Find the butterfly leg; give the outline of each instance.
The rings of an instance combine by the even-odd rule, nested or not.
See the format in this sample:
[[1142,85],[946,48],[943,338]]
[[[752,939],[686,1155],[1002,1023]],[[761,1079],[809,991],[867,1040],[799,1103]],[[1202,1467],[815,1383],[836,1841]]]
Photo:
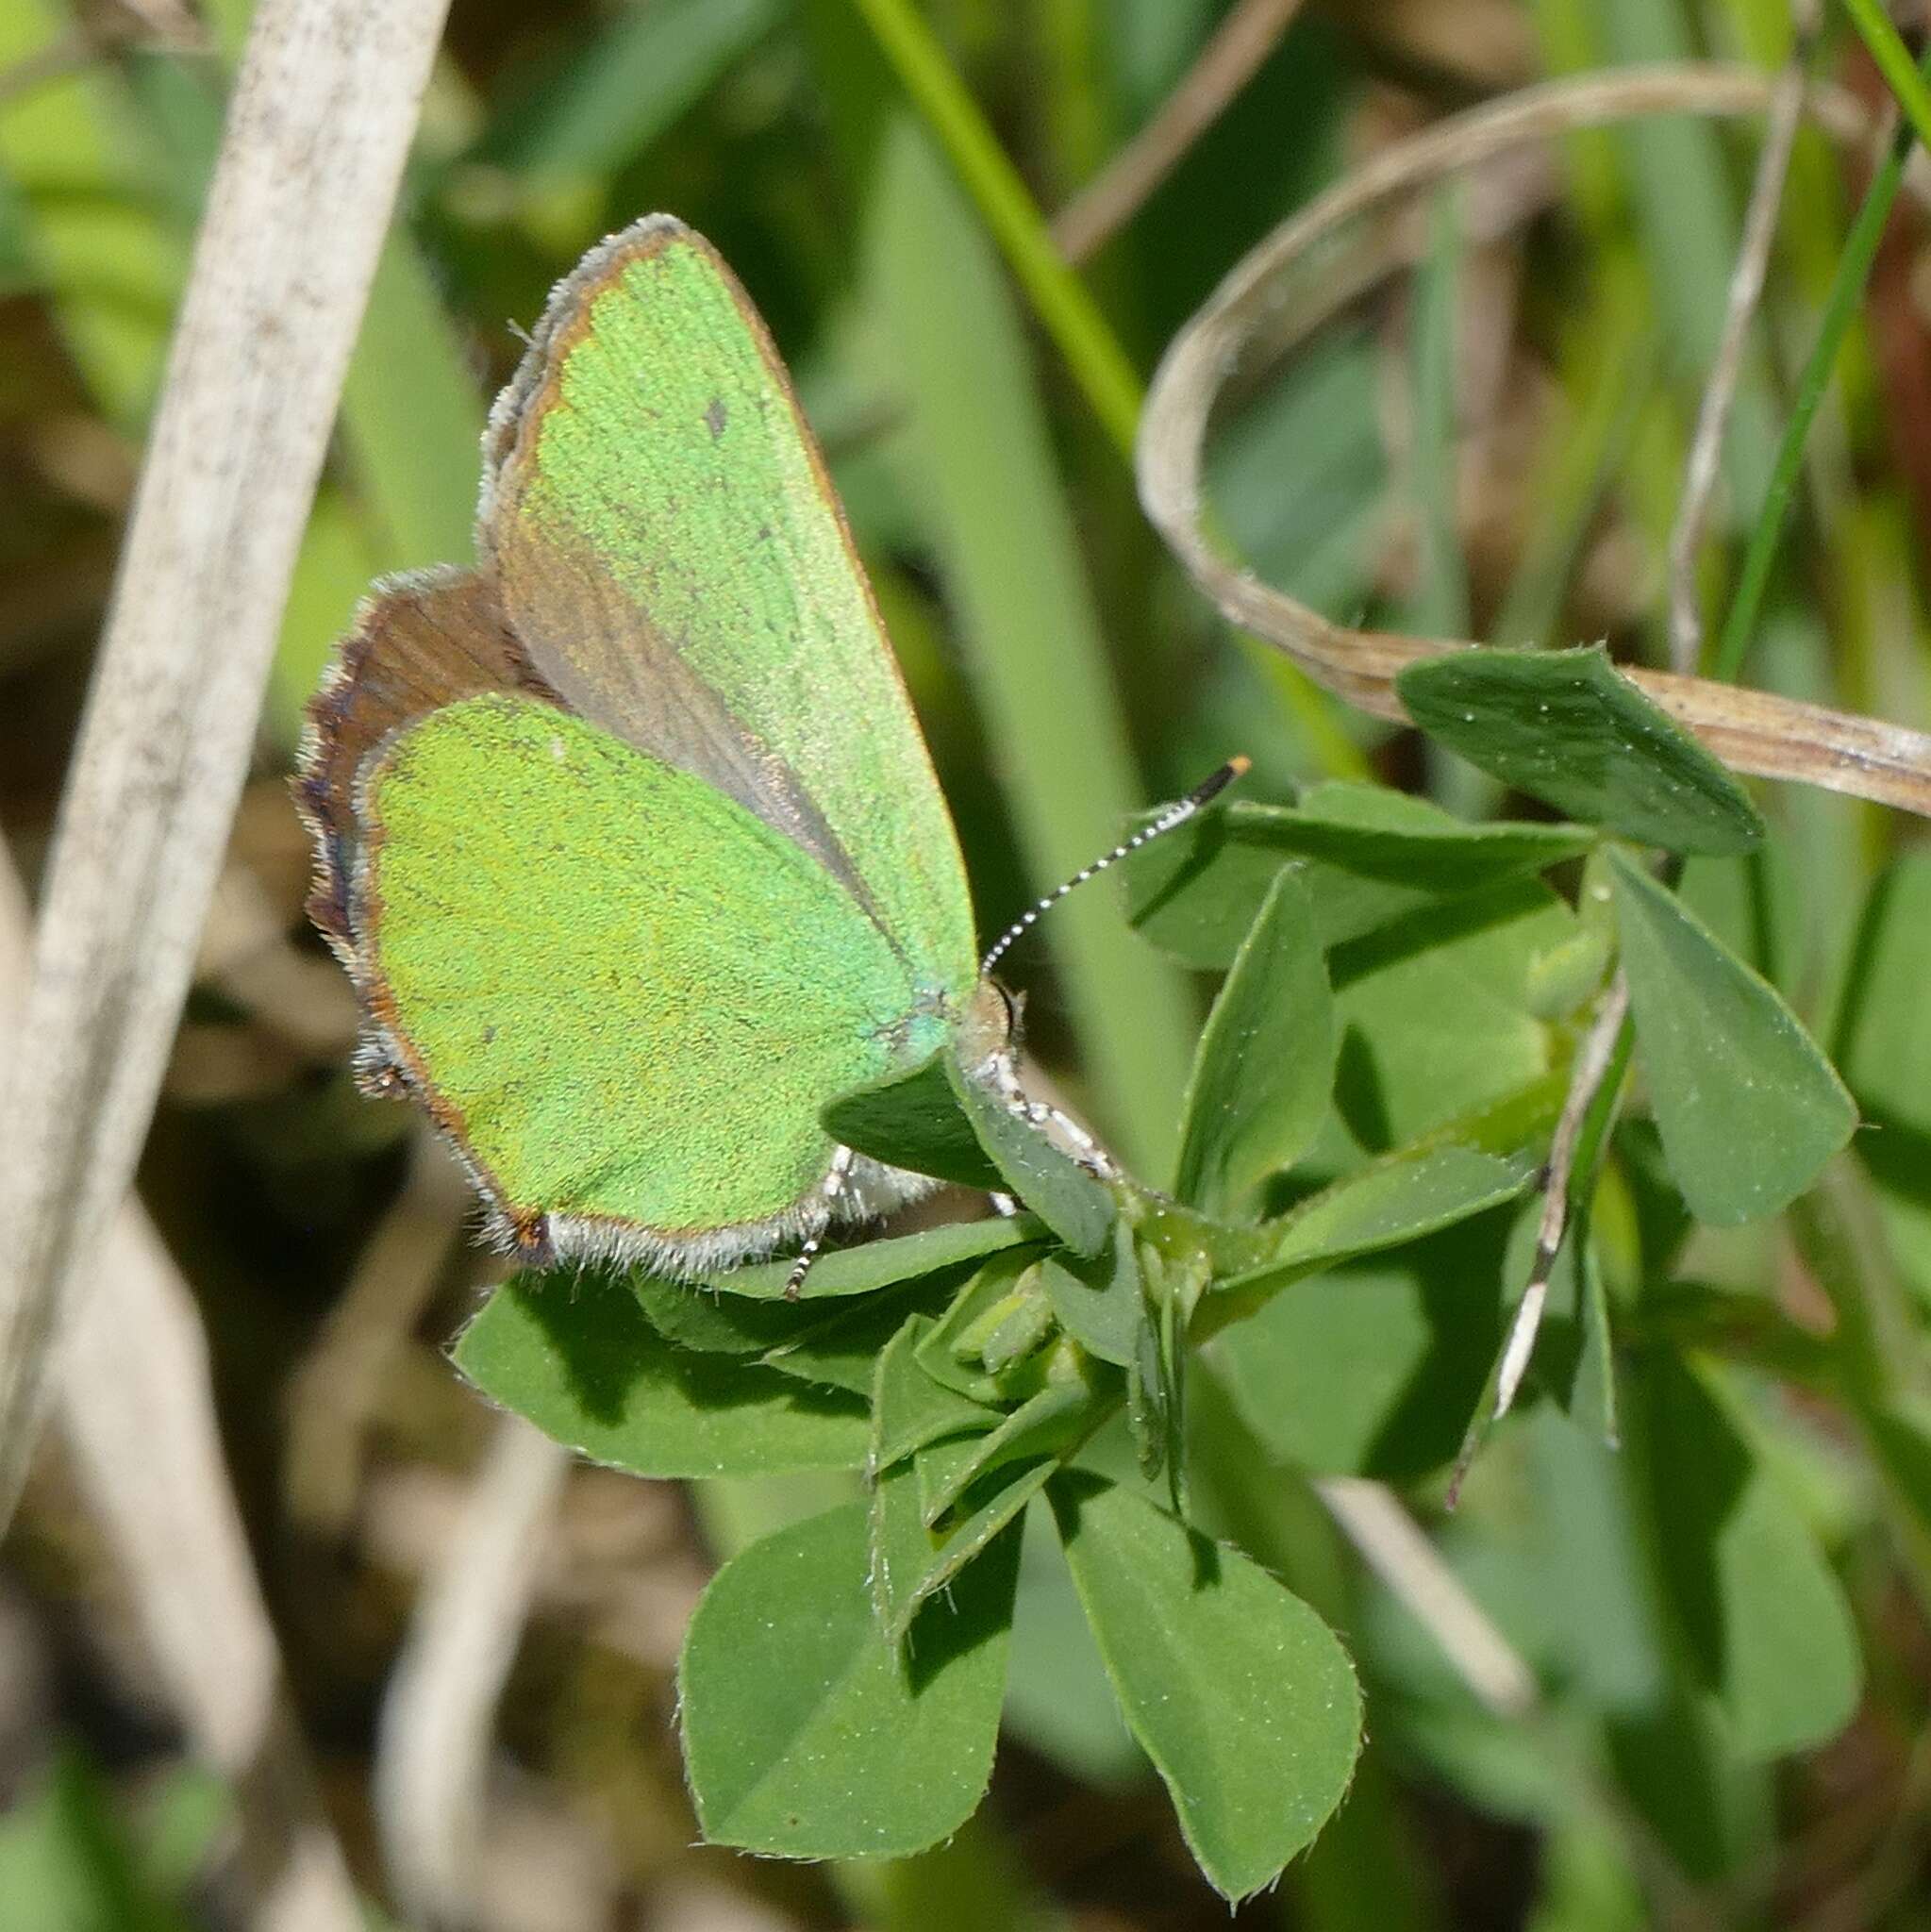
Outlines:
[[825,1210],[825,1220],[806,1241],[796,1258],[783,1293],[788,1301],[797,1299],[813,1261],[823,1246],[824,1230],[839,1201],[846,1191],[856,1158],[855,1149],[841,1144],[836,1148],[830,1167],[820,1189]]
[[1001,1053],[991,1061],[994,1085],[1010,1112],[1041,1131],[1047,1139],[1100,1179],[1115,1179],[1122,1172],[1117,1162],[1088,1130],[1060,1108],[1029,1095],[1021,1080],[1012,1055]]

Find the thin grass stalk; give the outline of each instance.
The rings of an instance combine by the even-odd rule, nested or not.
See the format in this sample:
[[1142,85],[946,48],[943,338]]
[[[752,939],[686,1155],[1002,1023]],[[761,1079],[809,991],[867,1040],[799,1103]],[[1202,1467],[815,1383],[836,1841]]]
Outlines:
[[1801,372],[1792,407],[1781,436],[1764,499],[1753,525],[1738,584],[1709,670],[1712,677],[1728,683],[1738,677],[1756,629],[1787,520],[1801,476],[1806,440],[1837,364],[1842,342],[1858,309],[1917,137],[1913,123],[1900,125],[1867,191],[1839,259],[1817,335]]

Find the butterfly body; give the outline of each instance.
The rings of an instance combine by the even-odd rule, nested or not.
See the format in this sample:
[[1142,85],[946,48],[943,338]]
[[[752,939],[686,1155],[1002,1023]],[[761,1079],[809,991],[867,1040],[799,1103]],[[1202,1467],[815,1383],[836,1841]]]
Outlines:
[[1007,1078],[1008,1007],[980,977],[957,842],[842,515],[776,354],[742,291],[708,245],[674,221],[652,216],[600,247],[558,289],[486,433],[476,571],[424,573],[377,588],[311,708],[297,791],[318,852],[312,914],[356,980],[366,1015],[360,1071],[375,1091],[405,1090],[427,1108],[476,1180],[495,1239],[531,1261],[607,1256],[695,1275],[816,1234],[835,1213],[873,1213],[927,1191],[930,1180],[841,1150],[818,1117],[837,1095],[948,1055],[974,1079]]

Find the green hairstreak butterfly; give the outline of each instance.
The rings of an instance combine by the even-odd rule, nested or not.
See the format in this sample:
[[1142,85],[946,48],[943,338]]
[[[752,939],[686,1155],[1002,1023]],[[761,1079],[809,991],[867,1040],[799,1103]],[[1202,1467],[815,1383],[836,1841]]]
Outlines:
[[418,1099],[456,1147],[486,1202],[491,1236],[528,1262],[599,1256],[694,1275],[818,1235],[834,1214],[879,1212],[935,1184],[840,1146],[819,1121],[827,1102],[943,1055],[1022,1107],[1010,1063],[1008,1004],[981,970],[957,840],[824,462],[761,320],[714,249],[674,219],[652,215],[597,247],[558,289],[485,435],[475,571],[416,574],[376,586],[311,707],[296,791],[319,855],[310,913],[355,979],[366,1017],[358,1064],[366,1086]]

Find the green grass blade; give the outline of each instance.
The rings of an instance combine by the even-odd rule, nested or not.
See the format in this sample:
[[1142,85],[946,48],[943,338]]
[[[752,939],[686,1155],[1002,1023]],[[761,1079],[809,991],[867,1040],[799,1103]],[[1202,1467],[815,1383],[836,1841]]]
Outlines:
[[[1103,639],[1014,309],[978,224],[926,141],[907,122],[886,142],[874,218],[871,272],[913,416],[923,493],[951,598],[971,650],[970,664],[1034,883],[1044,891],[1109,848],[1141,800],[1116,701]],[[1124,933],[1116,904],[1104,892],[1075,893],[1047,927],[1108,1131],[1140,1172],[1164,1172],[1171,1156],[1192,1026],[1184,982]]]
[[1913,61],[1906,44],[1878,0],[1843,0],[1843,6],[1920,141],[1931,149],[1931,86],[1927,86],[1927,74]]
[[1468,575],[1461,549],[1457,511],[1457,327],[1465,253],[1460,194],[1453,184],[1437,192],[1428,205],[1429,249],[1417,279],[1410,347],[1413,427],[1411,506],[1416,519],[1420,564],[1407,616],[1409,626],[1424,635],[1459,638],[1468,634],[1470,624]]
[[1914,143],[1909,123],[1900,132],[1872,181],[1842,250],[1815,341],[1801,374],[1794,402],[1778,445],[1769,482],[1750,537],[1737,588],[1710,667],[1711,675],[1726,681],[1737,678],[1757,625],[1785,524],[1800,478],[1806,438],[1834,370],[1841,343],[1856,313]]
[[652,0],[625,8],[590,41],[526,114],[509,117],[486,145],[487,158],[512,171],[526,191],[545,192],[584,182],[607,184],[676,122],[729,66],[769,30],[785,9],[785,0]]
[[[170,321],[186,265],[186,237],[173,229],[159,197],[145,192],[130,141],[125,91],[110,68],[93,62],[0,102],[0,167],[10,179],[20,217],[20,247],[50,295],[57,325],[89,389],[110,423],[124,434],[139,432],[158,384]],[[12,72],[58,42],[69,27],[66,9],[40,0],[12,0],[0,10],[0,73]]]
[[469,560],[484,411],[463,344],[418,249],[400,232],[392,234],[381,257],[342,396],[344,438],[375,529],[381,564],[387,570]]
[[1106,430],[1124,457],[1130,459],[1141,398],[1141,383],[1119,341],[1086,289],[1055,250],[1039,208],[938,42],[907,0],[856,0],[920,115],[931,129]]

